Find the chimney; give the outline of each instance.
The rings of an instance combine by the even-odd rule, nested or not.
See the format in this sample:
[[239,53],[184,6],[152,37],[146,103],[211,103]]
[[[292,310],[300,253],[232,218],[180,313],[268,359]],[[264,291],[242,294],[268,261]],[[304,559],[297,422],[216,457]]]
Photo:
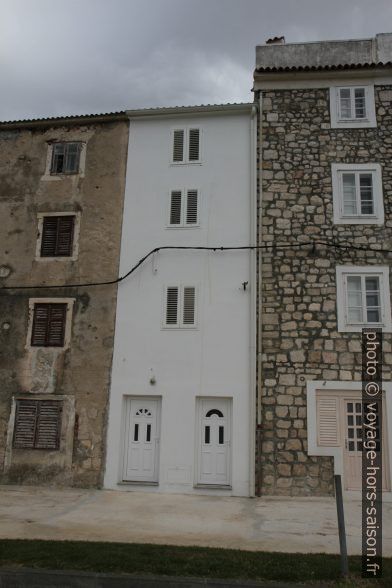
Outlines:
[[280,45],[284,45],[285,43],[285,37],[283,36],[279,37],[276,37],[268,39],[266,42],[267,45],[271,45],[275,44]]

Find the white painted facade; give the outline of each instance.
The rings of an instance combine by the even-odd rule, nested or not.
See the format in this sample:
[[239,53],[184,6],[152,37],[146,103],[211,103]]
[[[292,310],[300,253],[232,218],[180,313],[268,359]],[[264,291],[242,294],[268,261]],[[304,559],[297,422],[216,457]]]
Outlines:
[[[156,252],[119,286],[108,428],[105,487],[132,490],[247,496],[254,494],[255,350],[255,251],[174,250]],[[120,268],[122,276],[151,250],[159,246],[234,247],[255,244],[255,123],[251,105],[152,110],[130,113],[130,132]],[[165,328],[165,288],[174,286],[181,288],[195,287],[195,325]],[[199,217],[196,226],[168,227],[171,191],[197,189],[199,197]],[[196,163],[172,163],[173,130],[200,128],[200,161]]]

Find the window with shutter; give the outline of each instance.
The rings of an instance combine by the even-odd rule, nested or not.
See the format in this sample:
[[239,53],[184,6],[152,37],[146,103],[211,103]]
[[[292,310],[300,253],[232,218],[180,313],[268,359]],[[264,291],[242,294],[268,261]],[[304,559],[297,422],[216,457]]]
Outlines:
[[199,151],[200,135],[200,131],[198,128],[194,128],[189,130],[189,161],[194,162],[199,161]]
[[58,449],[60,444],[62,405],[61,401],[31,400],[17,400],[16,409],[13,444],[14,448],[35,449]]
[[67,308],[67,304],[61,303],[35,303],[34,310],[31,341],[31,346],[52,347],[64,347],[64,342],[65,328]]
[[165,301],[165,315],[164,326],[167,327],[183,328],[196,327],[196,290],[195,286],[171,286],[166,288]]
[[201,132],[199,128],[183,128],[181,129],[175,129],[172,134],[173,140],[172,163],[200,163],[200,142]]
[[182,227],[181,228],[194,226],[198,226],[199,222],[198,215],[198,189],[186,189],[184,190],[172,190],[170,194],[169,226],[172,227]]
[[174,130],[173,137],[173,162],[184,162],[184,143],[185,129],[178,129]]
[[317,397],[317,420],[318,446],[337,446],[340,444],[339,431],[338,398],[325,395]]
[[75,215],[70,215],[68,216],[48,216],[43,218],[41,245],[41,257],[67,257],[72,256],[73,248],[74,227],[75,221]]
[[67,142],[65,143],[54,143],[52,146],[51,174],[75,174],[79,172],[79,166],[81,146],[81,142]]

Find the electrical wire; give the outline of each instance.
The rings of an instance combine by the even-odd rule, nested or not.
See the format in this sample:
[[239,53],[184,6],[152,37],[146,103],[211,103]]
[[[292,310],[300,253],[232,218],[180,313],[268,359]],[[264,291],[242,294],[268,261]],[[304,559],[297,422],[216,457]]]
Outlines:
[[77,284],[33,285],[28,286],[24,285],[20,286],[1,286],[0,290],[43,289],[70,288],[75,288],[113,285],[122,282],[137,270],[149,257],[158,252],[166,250],[187,250],[214,251],[255,250],[282,249],[296,247],[310,246],[314,249],[316,245],[338,249],[342,249],[346,251],[353,250],[380,253],[392,253],[392,250],[371,248],[346,244],[340,244],[334,241],[332,243],[324,241],[310,241],[308,242],[302,242],[278,244],[273,244],[238,246],[161,246],[155,248],[150,251],[143,257],[127,272],[123,275],[113,280],[96,282],[82,283]]

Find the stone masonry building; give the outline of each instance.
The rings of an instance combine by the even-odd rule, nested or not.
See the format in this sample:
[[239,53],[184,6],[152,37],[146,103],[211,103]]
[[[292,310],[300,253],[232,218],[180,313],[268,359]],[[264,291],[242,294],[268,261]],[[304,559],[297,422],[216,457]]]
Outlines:
[[0,123],[0,347],[0,371],[1,385],[0,408],[0,478],[2,483],[61,484],[89,487],[101,484],[109,384],[112,356],[117,285],[83,286],[92,283],[114,280],[118,277],[119,254],[128,136],[128,120],[124,113]]
[[288,44],[281,38],[257,47],[254,80],[255,101],[259,106],[259,242],[264,248],[259,257],[259,352],[257,493],[300,496],[333,494],[333,473],[342,474],[344,490],[357,497],[361,487],[361,378],[361,328],[368,326],[383,327],[383,376],[385,396],[383,439],[385,497],[391,497],[391,334],[390,273],[392,250],[392,34],[380,34],[374,39]]

